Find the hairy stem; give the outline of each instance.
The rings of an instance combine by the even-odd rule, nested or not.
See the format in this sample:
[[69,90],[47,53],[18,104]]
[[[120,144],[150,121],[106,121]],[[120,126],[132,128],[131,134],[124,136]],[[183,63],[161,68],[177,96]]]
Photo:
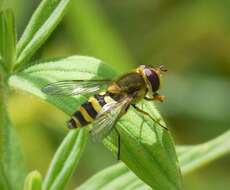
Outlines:
[[1,172],[0,187],[3,187],[3,189],[12,189],[11,185],[10,184],[9,178],[6,171],[7,169],[5,166],[5,160],[4,153],[6,152],[5,148],[6,149],[5,145],[8,140],[7,139],[8,136],[7,133],[9,131],[8,126],[8,121],[9,123],[6,107],[6,87],[5,83],[4,72],[3,73],[1,69],[0,76],[0,116],[0,152],[4,154],[1,154],[0,157],[0,168]]

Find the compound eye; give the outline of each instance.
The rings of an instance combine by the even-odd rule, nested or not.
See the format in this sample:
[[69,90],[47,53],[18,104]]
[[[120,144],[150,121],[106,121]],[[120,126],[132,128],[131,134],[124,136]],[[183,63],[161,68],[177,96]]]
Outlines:
[[159,89],[160,85],[160,80],[158,75],[154,70],[150,69],[144,69],[144,70],[146,77],[150,84],[153,92],[155,92]]

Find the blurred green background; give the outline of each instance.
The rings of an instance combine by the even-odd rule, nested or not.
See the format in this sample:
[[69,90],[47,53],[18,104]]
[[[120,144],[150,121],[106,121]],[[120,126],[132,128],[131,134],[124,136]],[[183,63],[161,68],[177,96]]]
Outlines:
[[[229,99],[230,85],[230,1],[206,0],[185,1],[180,0],[73,0],[65,17],[52,35],[33,59],[62,56],[77,54],[94,56],[113,66],[117,70],[122,73],[134,68],[141,64],[164,65],[168,67],[169,71],[164,77],[164,84],[161,92],[166,96],[166,102],[156,104],[162,115],[167,122],[177,144],[195,144],[204,142],[217,136],[229,128],[230,122],[230,103]],[[54,152],[67,132],[65,122],[69,117],[53,106],[30,95],[15,91],[11,95],[9,106],[11,117],[19,136],[28,171],[37,169],[44,175]],[[186,190],[202,190],[206,189],[213,190],[226,190],[230,188],[230,160],[228,155],[191,174],[184,177],[184,185]],[[103,168],[117,162],[116,158],[101,145],[89,142],[87,148],[71,181],[69,187],[75,187],[80,184],[90,176]],[[40,0],[10,0],[5,2],[5,6],[15,10],[18,39],[36,7]]]

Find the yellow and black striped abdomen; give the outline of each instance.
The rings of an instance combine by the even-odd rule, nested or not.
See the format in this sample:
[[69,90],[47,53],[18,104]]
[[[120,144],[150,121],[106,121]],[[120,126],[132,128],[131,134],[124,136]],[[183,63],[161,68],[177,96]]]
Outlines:
[[75,112],[70,120],[69,119],[68,126],[70,128],[80,128],[85,126],[89,124],[93,121],[94,121],[97,116],[97,115],[101,110],[103,106],[110,102],[115,101],[110,96],[103,92],[104,93],[97,94],[91,97],[90,97],[88,101],[82,104],[78,111]]

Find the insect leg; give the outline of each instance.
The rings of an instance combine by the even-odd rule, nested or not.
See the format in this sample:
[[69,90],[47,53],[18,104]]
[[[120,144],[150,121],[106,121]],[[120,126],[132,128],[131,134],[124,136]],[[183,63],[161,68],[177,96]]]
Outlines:
[[121,146],[120,140],[121,142],[120,134],[116,127],[114,129],[117,134],[118,138],[118,148],[117,155],[117,159],[120,160],[120,144]]
[[165,96],[162,96],[157,93],[155,93],[153,98],[144,97],[145,100],[150,101],[159,100],[157,101],[163,102],[165,98]]
[[135,105],[132,105],[137,111],[141,113],[146,115],[147,116],[155,122],[157,123],[162,127],[167,130],[169,129],[165,126],[164,126],[161,124],[155,119],[147,112],[146,112],[140,108]]

